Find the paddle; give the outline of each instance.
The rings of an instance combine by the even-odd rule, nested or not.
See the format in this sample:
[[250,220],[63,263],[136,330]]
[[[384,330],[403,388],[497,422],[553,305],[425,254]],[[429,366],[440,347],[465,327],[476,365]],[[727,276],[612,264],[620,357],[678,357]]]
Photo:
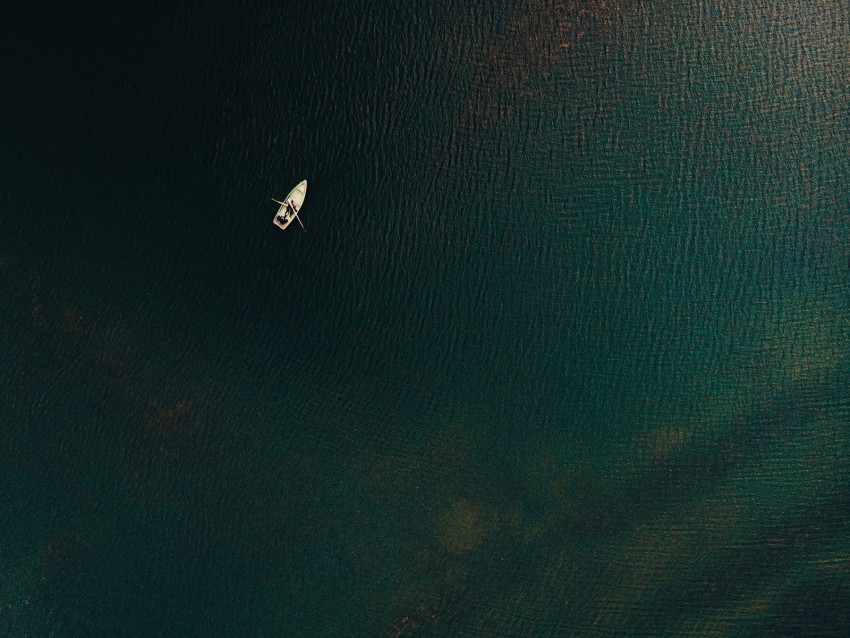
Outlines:
[[303,224],[303,223],[298,216],[298,211],[291,204],[282,202],[271,197],[270,200],[283,206],[289,206],[293,210],[295,219],[299,222],[299,224],[302,228],[302,229],[306,234],[306,229]]

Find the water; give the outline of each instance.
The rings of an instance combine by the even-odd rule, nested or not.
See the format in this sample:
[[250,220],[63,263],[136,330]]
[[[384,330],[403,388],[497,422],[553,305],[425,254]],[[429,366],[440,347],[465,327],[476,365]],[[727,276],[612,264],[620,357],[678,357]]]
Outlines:
[[[0,634],[12,636],[276,636],[845,634],[848,621],[848,318],[848,125],[845,83],[850,11],[828,0],[803,8],[765,1],[741,5],[716,2],[499,3],[443,9],[404,5],[174,7],[157,13],[92,6],[33,14],[10,27],[2,69],[14,95],[4,103],[0,331],[0,417]],[[308,231],[275,229],[271,202],[305,177],[310,183],[302,217]]]

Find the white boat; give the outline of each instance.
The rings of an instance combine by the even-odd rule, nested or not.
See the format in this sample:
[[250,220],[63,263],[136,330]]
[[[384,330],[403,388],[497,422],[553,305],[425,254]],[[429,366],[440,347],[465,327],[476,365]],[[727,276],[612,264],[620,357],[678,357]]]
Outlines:
[[307,185],[307,181],[305,180],[294,187],[286,197],[284,201],[271,200],[281,205],[274,217],[273,223],[282,229],[286,229],[295,218],[305,231],[303,224],[298,216],[298,214],[306,196]]

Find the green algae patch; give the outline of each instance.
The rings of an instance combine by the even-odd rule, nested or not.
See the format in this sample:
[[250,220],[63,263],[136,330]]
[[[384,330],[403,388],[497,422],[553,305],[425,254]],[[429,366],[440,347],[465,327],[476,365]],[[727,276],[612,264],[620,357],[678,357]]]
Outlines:
[[466,499],[458,499],[437,519],[437,533],[443,547],[451,554],[460,555],[468,553],[483,543],[486,539],[498,526],[497,518],[493,512],[479,503]]

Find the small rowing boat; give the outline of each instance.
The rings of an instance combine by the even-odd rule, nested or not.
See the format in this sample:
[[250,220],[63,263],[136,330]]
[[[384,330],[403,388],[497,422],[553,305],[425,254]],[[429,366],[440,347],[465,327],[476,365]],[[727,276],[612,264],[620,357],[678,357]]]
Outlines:
[[303,224],[298,216],[298,214],[306,196],[307,182],[308,181],[304,180],[294,187],[286,197],[284,201],[280,201],[272,198],[271,200],[281,205],[274,217],[273,223],[282,229],[286,229],[294,219],[297,219],[302,228],[306,231]]

